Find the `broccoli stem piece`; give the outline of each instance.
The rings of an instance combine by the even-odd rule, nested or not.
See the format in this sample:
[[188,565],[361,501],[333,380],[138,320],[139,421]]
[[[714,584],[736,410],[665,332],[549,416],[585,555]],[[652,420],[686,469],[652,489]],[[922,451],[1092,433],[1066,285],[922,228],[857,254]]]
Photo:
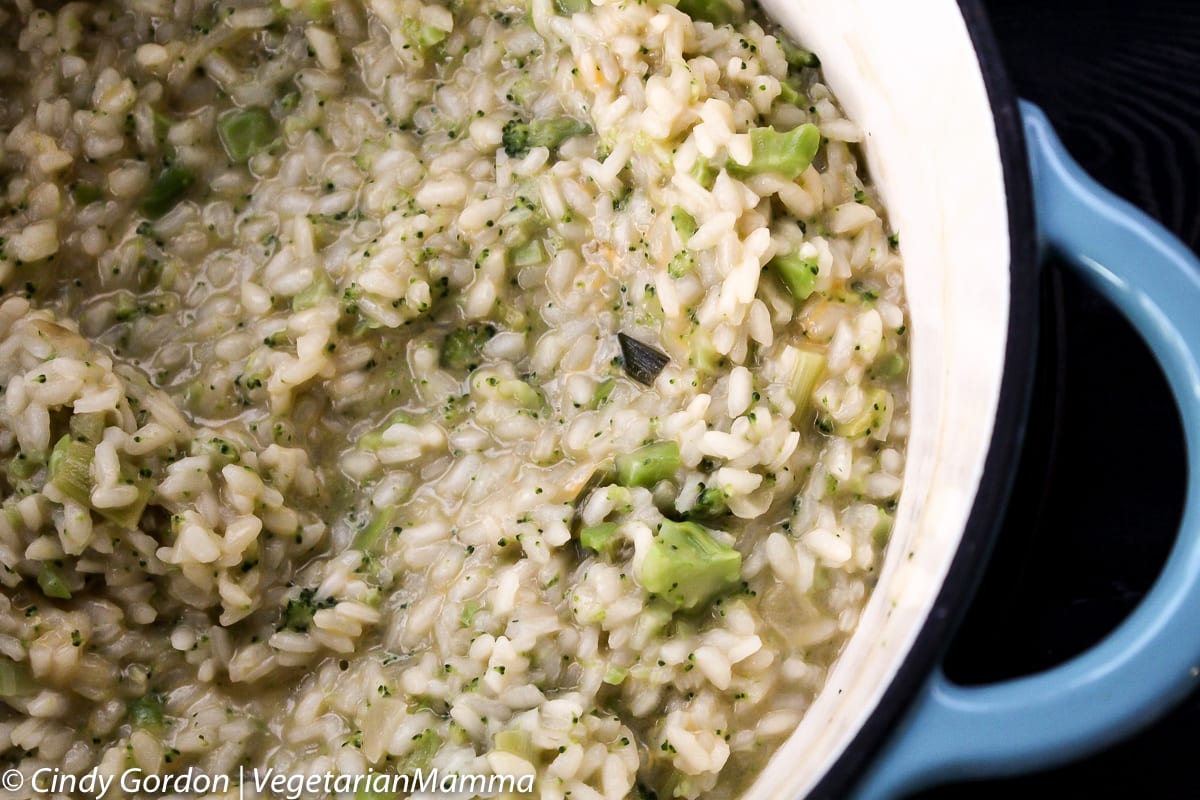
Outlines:
[[266,108],[258,107],[250,107],[245,109],[231,111],[223,115],[217,123],[217,131],[221,142],[229,158],[236,163],[244,163],[255,155],[271,146],[277,139],[277,125]]
[[511,265],[517,267],[530,266],[543,263],[546,259],[545,252],[540,241],[533,239],[513,249],[509,253]]
[[527,123],[512,119],[505,125],[502,132],[502,141],[505,151],[509,157],[515,158],[524,157],[533,147],[545,147],[554,150],[567,140],[576,136],[592,133],[590,125],[569,117],[554,118],[534,120]]
[[77,502],[90,507],[91,503],[90,495],[93,484],[90,472],[91,463],[94,459],[95,449],[93,445],[77,441],[68,433],[56,443],[50,455],[48,467],[48,481],[64,494]]
[[601,555],[611,557],[619,543],[618,528],[619,524],[611,521],[584,528],[580,534],[580,541],[581,545]]
[[697,221],[685,210],[679,206],[674,206],[671,213],[671,222],[684,245],[698,229]]
[[516,729],[499,731],[493,736],[493,749],[497,751],[512,753],[519,756],[527,761],[534,762],[535,753],[530,735],[527,731]]
[[780,38],[779,43],[784,55],[785,59],[790,66],[797,69],[805,67],[816,68],[820,66],[820,60],[816,54],[792,44],[785,39]]
[[808,408],[813,390],[820,375],[825,370],[826,358],[823,354],[804,349],[788,347],[783,354],[783,362],[789,368],[790,376],[788,389],[796,407],[797,416]]
[[741,555],[733,548],[719,543],[708,530],[693,522],[674,522],[669,520],[662,523],[642,562],[638,580],[647,591],[672,604],[678,610],[693,611],[703,606],[719,595],[735,587],[740,579]]
[[149,218],[156,219],[164,215],[180,202],[194,183],[196,178],[187,168],[179,164],[172,164],[161,172],[142,199],[141,210]]
[[615,378],[607,378],[596,386],[592,399],[592,408],[600,408],[609,398],[616,384]]
[[413,748],[397,766],[397,773],[402,774],[406,773],[410,774],[417,770],[428,770],[434,757],[442,746],[442,740],[439,734],[431,729],[427,729],[414,737],[415,743]]
[[37,582],[43,594],[47,597],[51,598],[68,600],[72,598],[72,594],[61,575],[54,566],[48,563],[42,563],[37,576]]
[[350,547],[366,553],[374,550],[384,532],[393,527],[392,523],[395,516],[395,509],[389,509],[380,512],[371,522],[357,533]]
[[886,379],[894,378],[903,373],[907,366],[906,358],[898,352],[893,352],[883,356],[877,360],[872,372],[875,377]]
[[136,528],[153,491],[151,483],[145,480],[129,481],[138,489],[136,498],[131,504],[118,508],[94,508],[90,499],[93,486],[90,468],[94,459],[95,449],[93,445],[74,439],[71,434],[66,434],[57,442],[50,456],[48,466],[48,481],[64,494],[125,529]]
[[690,177],[697,181],[704,189],[711,189],[719,172],[719,168],[712,164],[710,160],[704,157],[699,157],[696,161],[689,173]]
[[788,253],[777,255],[768,262],[768,266],[772,269],[790,294],[797,300],[806,299],[814,292],[816,280],[819,273],[819,267],[815,258],[803,258],[796,250]]
[[678,443],[671,441],[663,441],[644,446],[630,453],[617,456],[615,460],[616,483],[621,486],[650,488],[660,481],[673,477],[680,466],[680,455]]
[[862,410],[856,416],[845,422],[834,425],[833,431],[838,435],[850,438],[869,435],[885,424],[890,417],[891,395],[886,389],[878,388],[871,388],[866,391]]
[[729,172],[737,177],[745,177],[766,173],[778,174],[790,180],[795,180],[809,167],[819,148],[821,141],[819,129],[811,123],[806,123],[790,131],[780,133],[772,127],[757,127],[750,130],[752,153],[751,162],[744,166],[731,163],[728,167]]
[[737,15],[732,7],[723,0],[679,0],[677,8],[695,20],[700,20],[708,22],[715,26],[730,24],[736,21]]

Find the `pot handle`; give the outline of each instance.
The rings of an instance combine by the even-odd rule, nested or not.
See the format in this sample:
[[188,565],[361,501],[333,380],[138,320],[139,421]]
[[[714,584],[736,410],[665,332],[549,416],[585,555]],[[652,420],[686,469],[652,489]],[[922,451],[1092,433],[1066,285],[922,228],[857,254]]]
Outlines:
[[956,780],[1017,774],[1045,768],[1103,748],[1157,718],[1196,686],[1200,671],[1200,405],[1200,261],[1157,222],[1097,184],[1069,157],[1040,108],[1021,102],[1041,243],[1059,253],[1130,320],[1156,355],[1179,406],[1189,455],[1186,506],[1177,539],[1159,578],[1136,610],[1102,642],[1066,663],[1039,674],[985,686],[965,687],[952,683],[938,666],[855,791],[860,800],[899,796],[927,786]]

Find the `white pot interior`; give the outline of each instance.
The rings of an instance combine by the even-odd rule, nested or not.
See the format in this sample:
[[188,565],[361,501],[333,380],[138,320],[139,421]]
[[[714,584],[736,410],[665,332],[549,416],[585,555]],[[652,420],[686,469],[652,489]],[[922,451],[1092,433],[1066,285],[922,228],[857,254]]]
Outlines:
[[1009,314],[1009,240],[1005,189],[992,112],[974,50],[958,7],[949,0],[934,0],[916,5],[885,0],[763,0],[764,7],[800,44],[818,53],[829,84],[847,112],[867,133],[864,147],[871,174],[883,195],[893,228],[900,232],[911,315],[912,379],[912,425],[905,479],[895,529],[877,585],[857,629],[799,728],[775,755],[747,796],[759,798],[800,797],[811,789],[850,742],[876,706],[928,616],[958,546],[979,485],[992,432],[1003,371]]

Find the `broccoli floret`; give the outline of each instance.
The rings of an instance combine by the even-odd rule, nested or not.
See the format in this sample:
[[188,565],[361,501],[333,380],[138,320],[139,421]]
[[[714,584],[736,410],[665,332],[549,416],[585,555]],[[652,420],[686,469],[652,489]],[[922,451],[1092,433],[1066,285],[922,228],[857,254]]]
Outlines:
[[553,150],[570,138],[591,133],[592,129],[589,125],[569,117],[534,120],[527,123],[512,119],[505,125],[502,132],[502,141],[505,151],[509,157],[515,158],[524,157],[532,148],[543,146]]
[[707,487],[701,491],[694,506],[688,511],[688,515],[693,517],[709,519],[721,516],[728,512],[725,490],[715,487]]
[[669,520],[662,523],[643,560],[638,579],[646,590],[684,611],[694,611],[721,594],[735,587],[740,579],[741,555],[734,548],[719,543],[708,530],[693,522],[674,522]]
[[317,600],[315,590],[307,588],[302,590],[297,598],[289,600],[285,609],[283,622],[280,629],[298,632],[306,632],[314,617],[315,613],[319,610],[336,606],[336,599],[332,597]]
[[482,350],[487,341],[495,335],[497,329],[491,325],[470,324],[448,334],[443,344],[440,360],[441,367],[472,370],[479,366],[482,360]]

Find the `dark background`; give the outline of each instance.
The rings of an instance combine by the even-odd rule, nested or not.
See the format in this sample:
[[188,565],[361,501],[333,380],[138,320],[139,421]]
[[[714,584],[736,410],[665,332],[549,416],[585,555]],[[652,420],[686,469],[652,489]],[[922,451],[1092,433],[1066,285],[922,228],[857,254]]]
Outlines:
[[[1140,339],[1111,307],[1053,261],[1043,277],[1042,334],[1028,443],[1002,532],[984,581],[945,662],[950,677],[965,684],[1023,675],[1058,664],[1101,638],[1130,612],[1158,574],[1180,520],[1186,465],[1178,415],[1159,369]],[[1200,253],[1200,2],[1114,0],[984,0],[1008,71],[1019,95],[1042,106],[1071,153],[1097,179],[1159,220],[1195,251]],[[919,795],[921,799],[1008,798],[1030,793],[1091,798],[1200,798],[1200,696],[1198,692],[1152,727],[1123,744],[1066,767],[1016,779],[949,786]]]

